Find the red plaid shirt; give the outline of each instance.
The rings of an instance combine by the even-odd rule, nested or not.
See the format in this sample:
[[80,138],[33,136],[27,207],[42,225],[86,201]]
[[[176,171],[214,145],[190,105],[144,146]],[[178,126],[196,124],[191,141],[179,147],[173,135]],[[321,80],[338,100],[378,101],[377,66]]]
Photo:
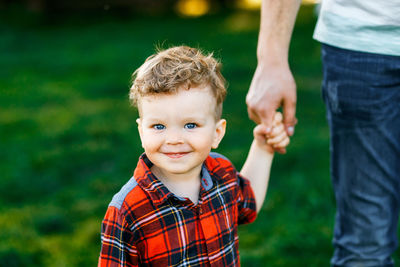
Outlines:
[[144,153],[140,158],[133,177],[114,197],[109,206],[102,224],[102,246],[99,261],[99,266],[226,266],[239,266],[238,239],[237,230],[238,224],[249,223],[255,220],[256,216],[255,198],[249,182],[238,174],[229,160],[218,154],[212,152],[203,165],[201,186],[198,204],[194,205],[189,199],[179,197],[170,192],[150,171],[152,164]]

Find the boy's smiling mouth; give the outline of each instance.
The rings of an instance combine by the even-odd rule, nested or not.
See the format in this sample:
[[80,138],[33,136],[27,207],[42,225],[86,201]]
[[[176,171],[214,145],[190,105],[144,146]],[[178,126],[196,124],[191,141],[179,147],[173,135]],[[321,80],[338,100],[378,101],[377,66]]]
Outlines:
[[180,158],[190,153],[191,152],[164,152],[163,154],[171,158]]

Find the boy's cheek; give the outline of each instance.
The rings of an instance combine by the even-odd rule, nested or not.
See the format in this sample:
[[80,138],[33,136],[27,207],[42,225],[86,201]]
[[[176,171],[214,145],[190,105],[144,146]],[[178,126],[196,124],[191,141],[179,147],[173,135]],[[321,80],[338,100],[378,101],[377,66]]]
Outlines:
[[139,135],[141,143],[141,145],[144,149],[145,145],[144,142],[145,144],[145,141],[143,135],[141,131],[139,131]]

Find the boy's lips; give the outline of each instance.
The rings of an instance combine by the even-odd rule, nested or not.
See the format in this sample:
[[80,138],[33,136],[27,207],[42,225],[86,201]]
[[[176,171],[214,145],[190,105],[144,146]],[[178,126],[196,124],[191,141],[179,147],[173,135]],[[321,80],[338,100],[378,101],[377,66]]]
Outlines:
[[190,152],[165,152],[164,154],[169,157],[172,158],[180,158],[188,154]]

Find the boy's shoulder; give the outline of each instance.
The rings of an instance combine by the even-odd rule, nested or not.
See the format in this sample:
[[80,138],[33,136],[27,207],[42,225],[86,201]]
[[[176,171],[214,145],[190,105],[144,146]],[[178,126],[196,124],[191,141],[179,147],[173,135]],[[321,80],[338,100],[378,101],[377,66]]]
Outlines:
[[[136,191],[141,191],[140,187],[138,187],[138,183],[133,175],[128,182],[122,187],[118,193],[114,195],[109,205],[118,209],[121,209],[122,206],[127,199],[128,195],[138,195],[139,192],[133,192]],[[132,202],[133,198],[129,196],[128,200],[131,200],[128,202]],[[134,203],[130,203],[128,204],[132,204]]]
[[[146,163],[147,159],[143,153],[140,158],[134,171],[133,175],[125,185],[123,185],[119,192],[114,195],[108,207],[113,207],[117,209],[121,213],[125,214],[134,212],[137,209],[134,207],[140,206],[139,203],[143,204],[146,203],[151,202],[151,198],[146,193],[146,188],[152,187],[153,183],[147,179],[150,172],[149,168]],[[150,204],[145,206],[151,206]],[[146,185],[145,187],[142,185]]]
[[108,206],[108,210],[110,211],[110,216],[114,217],[123,218],[128,222],[132,223],[137,217],[141,217],[145,216],[150,213],[154,212],[155,209],[152,197],[150,197],[148,193],[140,184],[140,180],[134,175],[129,180],[120,190],[119,192],[114,195],[111,201]]
[[211,175],[216,175],[219,177],[224,178],[228,176],[228,174],[231,174],[236,175],[236,170],[234,166],[230,160],[228,158],[221,154],[215,152],[211,152],[207,158],[205,162],[207,168]]

